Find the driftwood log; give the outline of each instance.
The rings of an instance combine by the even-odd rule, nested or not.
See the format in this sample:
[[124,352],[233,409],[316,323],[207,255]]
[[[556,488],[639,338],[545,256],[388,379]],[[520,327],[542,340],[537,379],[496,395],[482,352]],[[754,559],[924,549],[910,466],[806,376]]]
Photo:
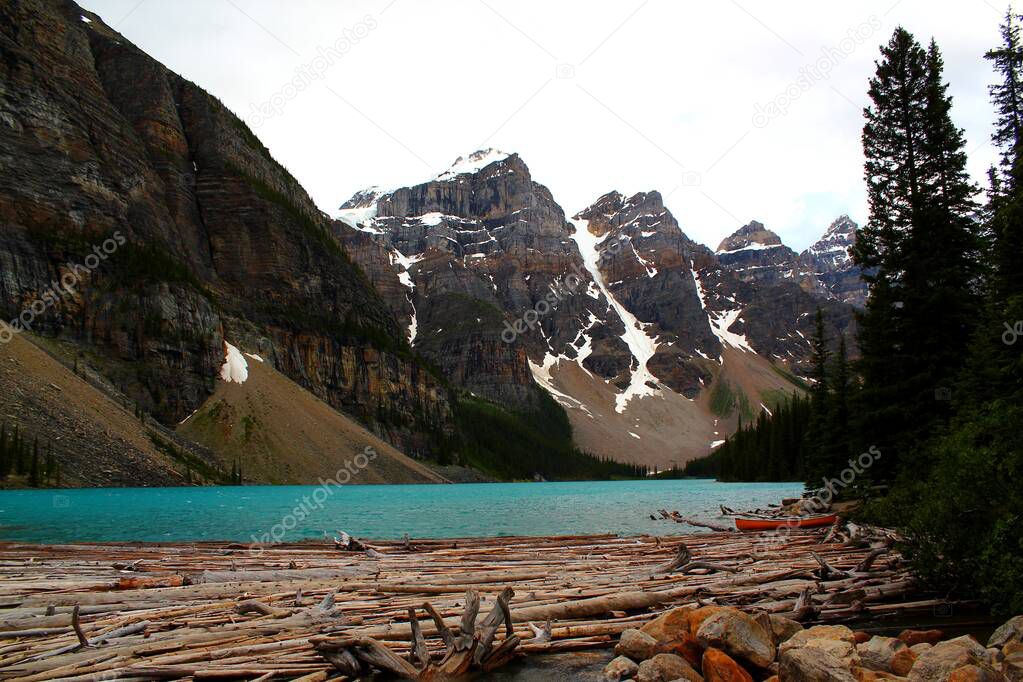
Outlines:
[[[890,619],[929,621],[944,599],[920,590],[902,563],[890,532],[842,525],[825,543],[831,529],[798,529],[765,543],[762,533],[694,533],[674,522],[661,522],[676,535],[521,537],[415,540],[413,552],[403,540],[372,542],[379,556],[366,551],[339,551],[332,541],[272,545],[257,552],[235,543],[32,545],[0,542],[0,677],[27,682],[112,679],[295,679],[316,682],[383,663],[420,678],[426,670],[459,669],[468,662],[470,673],[499,665],[512,656],[611,648],[624,629],[635,628],[665,610],[685,605],[714,604],[798,618],[808,624]],[[117,589],[125,577],[150,578],[134,589]],[[814,553],[831,568],[826,581]]]
[[[445,647],[443,655],[435,662],[424,635],[415,608],[408,608],[410,631],[410,648],[407,661],[382,643],[370,637],[318,637],[311,640],[315,649],[342,674],[353,677],[380,670],[403,679],[425,682],[455,679],[476,671],[491,671],[511,661],[521,640],[514,632],[509,603],[515,591],[506,587],[499,593],[491,610],[481,623],[476,623],[481,602],[479,592],[473,588],[467,591],[458,634],[454,634],[434,607],[427,601],[421,608],[432,618],[436,630]],[[495,638],[504,625],[504,638],[499,644]]]

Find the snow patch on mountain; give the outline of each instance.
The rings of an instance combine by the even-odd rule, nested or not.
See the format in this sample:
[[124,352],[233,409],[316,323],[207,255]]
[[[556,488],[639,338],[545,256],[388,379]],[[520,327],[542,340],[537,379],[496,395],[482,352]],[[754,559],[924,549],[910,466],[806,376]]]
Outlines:
[[[742,313],[742,308],[725,311],[713,311],[707,308],[706,294],[699,276],[696,271],[695,264],[691,262],[690,269],[701,305],[707,315],[711,330],[723,345],[728,345],[744,351],[755,352],[749,344],[745,336],[728,331]],[[723,365],[723,358],[719,356],[719,363]],[[699,350],[697,352],[705,357]]]
[[715,254],[734,253],[745,251],[755,251],[771,249],[783,247],[783,244],[766,244],[758,242],[752,242],[747,245],[736,248],[725,248],[717,250]]
[[598,287],[603,293],[624,324],[625,330],[621,337],[628,347],[637,364],[631,375],[630,385],[621,393],[616,396],[616,412],[622,413],[631,399],[635,397],[657,395],[660,389],[648,385],[657,383],[657,378],[648,370],[647,363],[655,355],[658,344],[655,339],[647,335],[642,323],[615,298],[605,284],[599,268],[599,255],[598,248],[607,236],[597,237],[588,231],[589,221],[584,219],[571,219],[575,230],[571,237],[576,243],[587,270]]
[[248,377],[248,365],[242,353],[234,346],[224,340],[225,361],[220,371],[220,377],[222,381],[244,384]]
[[476,151],[466,157],[458,157],[452,166],[442,173],[436,176],[436,180],[446,181],[455,179],[460,175],[475,173],[492,164],[507,159],[510,154],[491,148]]

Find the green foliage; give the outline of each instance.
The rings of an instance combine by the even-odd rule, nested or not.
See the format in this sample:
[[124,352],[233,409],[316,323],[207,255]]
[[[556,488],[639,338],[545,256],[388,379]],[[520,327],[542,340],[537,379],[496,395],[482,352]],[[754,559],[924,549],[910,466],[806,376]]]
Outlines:
[[554,480],[633,478],[642,476],[644,472],[640,467],[618,463],[581,452],[573,446],[569,421],[564,409],[544,391],[537,410],[529,412],[511,412],[491,402],[470,396],[459,397],[454,404],[455,419],[459,434],[452,446],[463,462],[503,480],[531,480],[536,476]]
[[234,472],[230,475],[218,468],[212,466],[202,459],[186,450],[179,449],[154,432],[150,430],[147,434],[154,446],[166,455],[186,466],[187,470],[196,472],[206,480],[216,483],[225,484],[231,484],[234,479]]
[[748,398],[742,390],[732,386],[725,378],[721,377],[714,384],[711,394],[710,410],[717,416],[721,418],[729,418],[738,411],[740,417],[748,421],[753,418],[753,412]]
[[935,459],[935,468],[923,483],[907,475],[883,506],[874,510],[884,521],[902,517],[909,537],[905,550],[919,574],[936,589],[983,597],[1001,616],[1023,613],[1023,486],[1019,485],[1023,478],[1023,407],[1019,402],[993,401],[960,419],[949,435],[936,443],[931,451]]
[[24,483],[31,487],[43,487],[49,485],[60,486],[59,464],[53,451],[52,443],[47,442],[45,460],[41,456],[38,435],[30,440],[17,423],[10,429],[5,421],[0,426],[0,480],[6,480],[13,474],[19,477],[24,477]]
[[762,411],[754,423],[740,429],[710,455],[687,463],[680,475],[690,477],[715,477],[723,481],[787,481],[800,480],[803,475],[806,461],[806,442],[805,435],[811,412],[810,400],[794,392],[787,402],[777,406],[771,415]]
[[941,399],[960,372],[976,319],[979,298],[975,284],[982,273],[980,227],[977,221],[976,188],[968,178],[963,134],[952,121],[941,53],[933,42],[926,50],[905,30],[899,27],[882,51],[875,76],[870,82],[871,106],[867,108],[863,139],[870,219],[858,235],[853,257],[867,271],[872,293],[859,320],[861,357],[859,367],[864,385],[857,404],[860,447],[875,445],[890,455],[873,474],[891,478],[901,470],[921,466],[924,460],[921,445],[951,417],[950,403]]
[[[992,172],[994,190],[987,208],[990,270],[974,268],[977,240],[965,213],[971,194],[963,175],[962,135],[949,122],[950,101],[940,80],[941,58],[933,43],[924,60],[925,111],[921,118],[921,153],[932,160],[920,172],[933,178],[945,159],[940,182],[920,183],[917,197],[900,196],[903,207],[916,207],[898,235],[877,233],[869,238],[885,245],[884,253],[865,254],[881,265],[860,330],[864,387],[853,402],[870,410],[870,417],[859,424],[861,436],[895,444],[903,453],[900,466],[883,472],[892,492],[867,508],[870,519],[902,527],[908,540],[904,549],[918,574],[936,589],[985,600],[997,614],[1010,615],[1023,611],[1023,441],[1023,357],[1018,346],[1002,340],[1005,325],[1023,319],[1023,194],[1019,183],[1021,163],[1020,77],[1023,53],[1019,44],[1019,18],[1009,13],[1002,29],[1003,45],[988,54],[1003,81],[991,90],[998,115],[994,140],[1002,153],[1001,172]],[[937,406],[928,390],[935,385],[951,388],[951,399]],[[889,215],[898,213],[892,207],[872,206],[872,217],[883,207]]]
[[28,485],[32,487],[39,487],[41,482],[40,477],[40,463],[38,442],[38,438],[36,438],[33,443],[32,453],[28,479]]

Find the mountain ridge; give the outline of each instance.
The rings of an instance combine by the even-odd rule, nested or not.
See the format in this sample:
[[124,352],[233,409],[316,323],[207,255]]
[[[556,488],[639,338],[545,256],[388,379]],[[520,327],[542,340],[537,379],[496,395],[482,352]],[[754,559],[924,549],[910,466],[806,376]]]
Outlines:
[[[542,387],[568,410],[577,436],[603,456],[631,450],[636,461],[659,464],[675,459],[679,448],[702,453],[728,429],[708,410],[709,396],[726,383],[755,394],[798,390],[790,380],[774,381],[787,373],[806,374],[813,313],[820,302],[843,330],[852,324],[851,310],[832,298],[824,286],[802,287],[796,274],[798,256],[760,223],[752,222],[724,241],[718,253],[687,238],[656,190],[627,196],[617,191],[608,192],[569,219],[545,186],[536,183],[519,154],[481,150],[459,158],[464,172],[445,172],[424,183],[385,191],[360,192],[342,204],[337,214],[340,236],[383,289],[397,281],[404,285],[408,305],[401,303],[416,349],[443,366],[466,357],[464,344],[478,346],[478,331],[462,335],[449,314],[447,324],[434,324],[438,307],[472,324],[471,306],[448,304],[454,294],[472,299],[491,312],[475,320],[499,321],[501,314],[516,321],[520,331],[505,319],[506,345],[519,350],[491,351],[489,356],[519,388],[519,395],[482,385],[472,362],[446,374],[489,397],[502,400],[519,400],[530,382]],[[637,457],[635,443],[587,437],[598,411],[636,441],[644,438],[625,416],[633,403],[651,435],[659,429],[640,402],[677,396],[679,410],[691,416],[668,437],[700,444],[660,444]],[[775,276],[749,275],[740,261],[727,258],[728,253],[773,251],[783,256],[771,265]],[[781,365],[774,374],[753,369],[756,354]],[[370,242],[391,257],[370,257]],[[435,333],[448,339],[442,347],[433,340]],[[735,366],[722,371],[726,354]],[[575,282],[566,296],[565,282]],[[751,268],[766,271],[756,260]],[[733,408],[725,419],[738,418]],[[788,322],[777,322],[781,310]]]

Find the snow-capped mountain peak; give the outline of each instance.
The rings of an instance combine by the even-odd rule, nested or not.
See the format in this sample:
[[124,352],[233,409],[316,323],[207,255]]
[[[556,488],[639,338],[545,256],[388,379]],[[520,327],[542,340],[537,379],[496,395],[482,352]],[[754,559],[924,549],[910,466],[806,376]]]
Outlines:
[[452,180],[462,175],[475,173],[492,164],[503,161],[511,156],[511,154],[491,148],[474,151],[466,157],[459,156],[447,170],[437,176],[435,180]]

